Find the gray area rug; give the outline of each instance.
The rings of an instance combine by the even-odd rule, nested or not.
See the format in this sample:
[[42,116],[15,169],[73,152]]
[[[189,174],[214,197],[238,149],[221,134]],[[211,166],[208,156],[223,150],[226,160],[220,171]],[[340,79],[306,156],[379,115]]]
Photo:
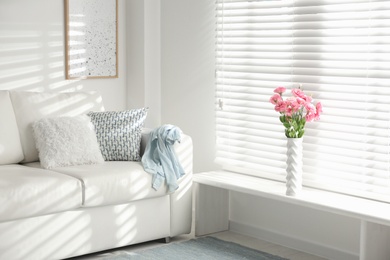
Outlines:
[[173,243],[149,249],[142,250],[134,252],[123,252],[115,256],[106,257],[103,259],[108,260],[147,259],[153,260],[157,259],[166,260],[185,260],[212,259],[235,260],[239,259],[258,260],[287,260],[287,259],[256,250],[234,243],[225,241],[212,237],[204,237],[202,238],[194,239],[182,242]]

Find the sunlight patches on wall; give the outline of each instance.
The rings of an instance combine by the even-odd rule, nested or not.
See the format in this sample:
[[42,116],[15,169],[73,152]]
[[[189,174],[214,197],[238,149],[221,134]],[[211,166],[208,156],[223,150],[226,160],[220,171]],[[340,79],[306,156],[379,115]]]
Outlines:
[[28,55],[18,56],[6,57],[2,57],[0,60],[0,66],[7,65],[7,66],[10,65],[22,63],[35,62],[40,60],[44,57],[40,54],[32,54]]
[[0,73],[0,79],[9,78],[28,74],[41,71],[43,68],[43,66],[41,65],[33,65],[35,66],[22,67],[11,69],[5,70],[1,70]]
[[0,30],[0,39],[7,39],[24,38],[22,39],[29,38],[35,38],[40,37],[42,36],[42,32],[38,31],[18,31],[4,30]]
[[[61,59],[64,55],[62,51],[58,52],[53,52],[55,51],[51,52],[48,54],[49,59],[50,58],[55,58],[60,57]],[[62,59],[61,62],[63,63]]]
[[26,42],[27,43],[17,43],[1,44],[0,47],[0,53],[3,52],[5,53],[15,51],[20,51],[33,50],[42,48],[43,45],[41,43],[35,42],[30,43]]
[[[0,2],[0,90],[48,91],[98,91],[103,95],[106,105],[113,110],[126,109],[126,97],[127,85],[125,72],[120,78],[108,81],[103,80],[85,81],[65,80],[65,73],[65,13],[63,1],[33,1],[24,0],[12,1],[6,0]],[[119,35],[125,35],[126,30],[125,21],[125,7],[127,1],[121,0],[119,14],[123,19],[119,20]],[[124,53],[126,38],[121,37],[119,47]],[[72,29],[79,32],[83,24],[73,24]],[[121,59],[119,69],[125,69],[125,59]],[[4,75],[4,71],[12,73]]]
[[51,41],[53,42],[49,42],[48,45],[50,47],[63,47],[63,43],[60,41]]
[[63,62],[61,61],[57,61],[59,62],[52,62],[48,65],[50,69],[51,68],[61,68],[61,70],[63,66]]
[[42,74],[44,70],[45,65],[44,61],[45,57],[42,52],[44,44],[39,40],[45,37],[42,31],[38,30],[27,30],[19,28],[21,30],[0,30],[0,81],[0,89],[16,89],[28,87],[33,87],[29,90],[41,90],[45,89],[41,85],[45,78]]
[[[16,89],[28,86],[34,85],[40,83],[44,80],[44,77],[42,76],[36,76],[34,77],[24,78],[20,80],[9,81],[0,84],[0,89]],[[28,89],[31,91],[43,91],[44,89],[43,87],[35,88],[37,87],[33,87]]]
[[60,71],[56,72],[50,73],[48,77],[51,79],[54,79],[63,77],[64,75],[63,71]]

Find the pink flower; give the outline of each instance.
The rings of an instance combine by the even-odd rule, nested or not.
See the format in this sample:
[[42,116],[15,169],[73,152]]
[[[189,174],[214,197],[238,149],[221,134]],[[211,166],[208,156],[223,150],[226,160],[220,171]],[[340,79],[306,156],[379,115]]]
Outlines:
[[292,117],[293,112],[291,106],[286,106],[284,114],[288,117]]
[[302,99],[306,102],[309,102],[309,104],[312,100],[311,96],[304,95],[306,94],[300,89],[292,89],[292,91],[291,91],[294,96],[298,98]]
[[300,110],[305,107],[306,101],[298,97],[293,97],[289,98],[293,101],[291,101],[294,108],[294,111],[298,112]]
[[285,106],[286,106],[285,110],[286,116],[288,116],[290,117],[295,113],[300,110],[301,106],[297,101],[295,98],[288,98],[285,102]]
[[282,101],[283,101],[280,95],[279,94],[275,94],[270,98],[270,102],[275,105],[276,105]]
[[284,87],[278,87],[274,90],[274,94],[275,93],[281,94],[280,95],[286,91],[286,88]]
[[286,109],[286,103],[283,101],[275,105],[275,111],[279,112],[280,113],[284,113]]
[[306,102],[307,101],[299,97],[296,97],[297,103],[301,105],[301,106],[305,106],[304,105]]
[[311,113],[307,113],[305,118],[306,120],[306,122],[313,122],[315,118],[315,115]]
[[291,97],[290,99],[289,97],[290,104],[294,113],[298,111],[302,108],[302,104],[297,98]]
[[319,101],[316,105],[316,107],[315,120],[319,120],[320,118],[320,113],[324,112],[323,111],[322,109],[322,105]]
[[310,103],[306,103],[305,107],[306,111],[306,120],[307,122],[311,122],[314,121],[316,113],[316,109],[314,105]]
[[292,89],[291,92],[295,97],[297,97],[301,98],[305,100],[306,98],[306,96],[302,90],[298,89]]

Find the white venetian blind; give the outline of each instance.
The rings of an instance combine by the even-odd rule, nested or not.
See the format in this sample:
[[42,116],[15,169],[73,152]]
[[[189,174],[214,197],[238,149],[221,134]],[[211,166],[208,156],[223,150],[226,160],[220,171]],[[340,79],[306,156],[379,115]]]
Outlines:
[[250,1],[230,0],[218,0],[216,4],[217,22],[216,57],[217,64],[216,79],[217,160],[226,169],[278,180],[285,179],[286,141],[283,127],[269,99],[277,86],[285,86],[288,90],[301,84],[304,91],[323,104],[324,112],[319,122],[307,123],[304,138],[304,185],[390,202],[390,149],[390,1],[344,0],[254,0]]

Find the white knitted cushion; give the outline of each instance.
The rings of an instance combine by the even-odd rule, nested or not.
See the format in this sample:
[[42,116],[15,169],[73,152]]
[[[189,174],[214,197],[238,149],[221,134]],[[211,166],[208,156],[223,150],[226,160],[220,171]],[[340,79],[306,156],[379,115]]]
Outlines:
[[33,125],[33,133],[37,149],[39,153],[39,157],[42,167],[49,169],[51,168],[74,165],[102,163],[104,160],[101,154],[94,129],[89,117],[84,115],[73,117],[66,117],[44,118],[35,122]]
[[91,117],[92,124],[94,124],[97,137],[103,157],[107,161],[140,161],[140,147],[142,130],[147,114],[147,108],[142,108],[140,109],[136,109],[125,111],[120,111],[116,112],[112,111],[100,112],[91,112],[87,114]]

